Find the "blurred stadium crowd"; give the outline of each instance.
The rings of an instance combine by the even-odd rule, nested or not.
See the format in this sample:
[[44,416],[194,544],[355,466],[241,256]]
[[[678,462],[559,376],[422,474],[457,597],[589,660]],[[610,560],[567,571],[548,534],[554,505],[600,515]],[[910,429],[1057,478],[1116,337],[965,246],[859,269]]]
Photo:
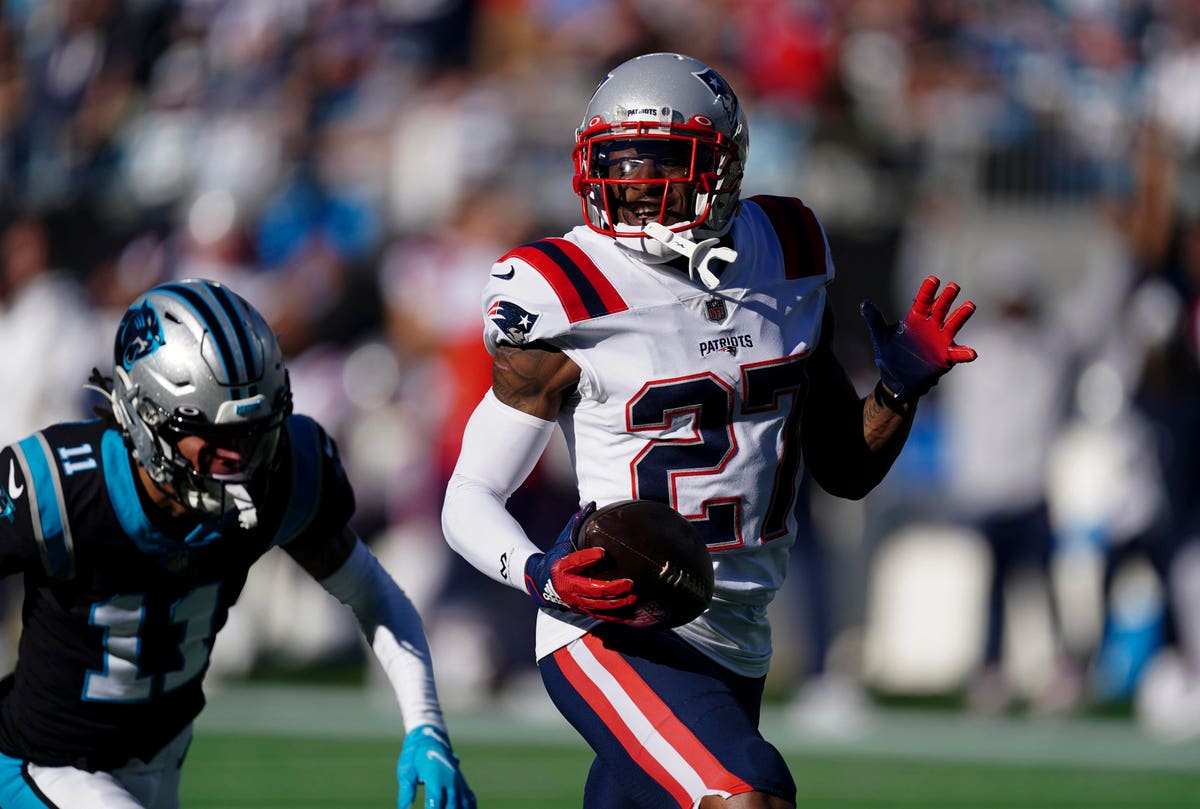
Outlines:
[[[230,283],[271,319],[289,356],[298,406],[336,434],[359,497],[358,528],[417,601],[429,627],[445,699],[461,705],[517,689],[532,667],[532,609],[453,560],[437,528],[440,496],[466,416],[490,381],[477,302],[490,261],[523,240],[561,233],[581,220],[570,182],[573,133],[594,85],[607,69],[640,52],[675,49],[709,62],[729,78],[750,114],[751,152],[744,192],[799,195],[821,215],[835,250],[839,352],[865,390],[875,372],[856,303],[868,295],[895,315],[925,273],[959,281],[980,309],[963,334],[981,359],[947,378],[922,405],[912,441],[886,484],[862,503],[835,502],[814,491],[791,586],[779,603],[777,685],[818,728],[843,731],[861,718],[861,688],[889,695],[961,694],[970,710],[1062,712],[1117,702],[1133,705],[1148,730],[1173,739],[1200,736],[1200,381],[1196,315],[1200,278],[1200,5],[1184,0],[7,0],[0,18],[0,437],[11,442],[52,421],[85,416],[93,403],[81,386],[92,366],[107,367],[118,313],[144,288],[171,277],[201,276]],[[282,565],[261,564],[213,659],[216,673],[242,675],[265,659],[332,659],[355,651],[354,627]],[[574,506],[572,483],[551,458],[514,499],[513,511],[549,538]]]

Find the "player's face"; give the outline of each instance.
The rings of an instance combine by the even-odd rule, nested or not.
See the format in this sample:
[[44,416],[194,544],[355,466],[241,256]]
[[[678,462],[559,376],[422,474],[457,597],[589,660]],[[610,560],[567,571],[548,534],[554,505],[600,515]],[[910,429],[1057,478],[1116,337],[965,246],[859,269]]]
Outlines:
[[196,435],[187,435],[180,438],[176,444],[178,454],[189,463],[194,471],[205,477],[221,481],[247,481],[269,460],[275,449],[274,436],[239,439],[217,440]]
[[244,475],[247,471],[250,460],[240,448],[228,446],[221,446],[194,435],[181,438],[177,445],[180,455],[188,461],[194,470],[205,476],[226,477]]
[[669,226],[687,219],[687,206],[693,184],[685,181],[690,175],[692,164],[692,143],[686,140],[645,139],[630,142],[622,148],[615,148],[608,152],[604,168],[607,178],[622,181],[612,186],[614,213],[619,223],[638,227],[657,221]]

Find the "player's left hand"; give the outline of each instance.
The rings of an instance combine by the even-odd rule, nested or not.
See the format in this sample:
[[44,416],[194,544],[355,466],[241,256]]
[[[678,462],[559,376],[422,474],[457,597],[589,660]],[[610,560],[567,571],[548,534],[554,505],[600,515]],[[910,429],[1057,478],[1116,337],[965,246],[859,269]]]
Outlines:
[[424,809],[476,809],[476,799],[460,771],[458,758],[451,750],[449,740],[445,733],[431,725],[421,725],[410,731],[405,737],[397,768],[399,786],[398,809],[407,809],[413,804],[417,783],[423,783],[425,791]]
[[933,275],[924,279],[907,316],[899,323],[887,324],[877,308],[868,299],[861,302],[860,311],[867,323],[873,345],[875,361],[884,385],[899,401],[910,401],[926,393],[955,364],[973,361],[977,355],[974,349],[956,344],[953,339],[975,310],[975,303],[966,301],[951,313],[950,309],[961,288],[953,282],[947,284],[940,294],[936,294],[940,281]]

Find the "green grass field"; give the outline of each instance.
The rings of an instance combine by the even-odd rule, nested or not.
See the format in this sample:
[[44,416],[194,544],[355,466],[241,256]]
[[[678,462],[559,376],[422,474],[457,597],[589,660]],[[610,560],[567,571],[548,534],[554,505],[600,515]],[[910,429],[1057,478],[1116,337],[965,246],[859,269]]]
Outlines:
[[[790,756],[799,787],[799,806],[833,809],[954,809],[969,807],[997,809],[1175,809],[1200,806],[1200,775],[1183,773],[1052,766],[911,761],[855,756]],[[327,740],[215,734],[198,737],[191,750],[183,788],[183,806],[193,809],[351,809],[392,806],[396,797],[392,772],[397,744],[382,740]],[[591,756],[578,746],[470,743],[459,746],[464,769],[479,798],[479,806],[491,809],[558,809],[579,805],[581,787]]]
[[[1143,739],[1127,720],[1083,720],[1055,723],[1010,720],[982,723],[951,713],[908,713],[894,710],[878,717],[871,730],[859,738],[836,741],[804,738],[780,713],[767,712],[763,731],[785,752],[799,786],[799,807],[832,809],[1200,809],[1200,744],[1166,745]],[[200,721],[184,775],[183,806],[189,809],[348,809],[395,806],[394,764],[400,741],[395,715],[356,691],[309,689],[253,689],[219,694],[210,707],[211,717]],[[559,809],[577,807],[591,755],[566,726],[546,716],[497,713],[450,717],[456,748],[483,809]]]

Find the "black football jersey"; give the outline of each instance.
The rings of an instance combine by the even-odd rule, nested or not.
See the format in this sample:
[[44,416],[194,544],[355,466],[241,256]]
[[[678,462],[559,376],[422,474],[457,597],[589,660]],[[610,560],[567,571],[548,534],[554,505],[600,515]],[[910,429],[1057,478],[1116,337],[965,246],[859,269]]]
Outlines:
[[238,525],[235,512],[223,518],[188,519],[165,530],[151,522],[135,481],[136,469],[120,433],[110,423],[98,420],[55,425],[0,450],[0,575],[24,575],[23,627],[15,672],[0,684],[0,752],[44,765],[110,769],[132,758],[147,760],[191,722],[203,707],[202,683],[213,642],[244,585],[249,567],[269,548],[303,538],[332,537],[344,527],[354,510],[354,498],[332,441],[315,421],[295,414],[286,422],[279,466],[255,494],[259,525],[247,531]]

